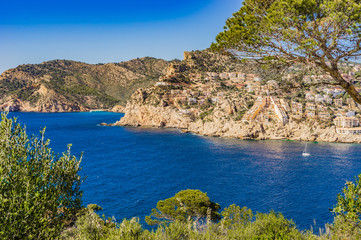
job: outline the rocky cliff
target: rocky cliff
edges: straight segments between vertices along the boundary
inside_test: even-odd
[[[198,51],[194,52],[186,52],[184,60],[170,65],[167,70],[167,76],[163,77],[164,81],[170,83],[148,88],[138,89],[132,96],[124,110],[125,116],[113,125],[173,128],[178,128],[185,132],[192,132],[201,135],[243,139],[283,139],[309,141],[342,142],[361,142],[361,137],[357,135],[340,134],[336,133],[335,127],[332,123],[332,119],[322,119],[302,117],[290,117],[286,123],[274,121],[245,121],[242,117],[254,103],[257,94],[248,92],[243,88],[242,90],[222,85],[222,81],[203,78],[203,74],[207,75],[208,71],[220,72],[225,71],[255,72],[254,67],[245,65],[230,56],[219,56],[206,51]],[[277,90],[272,93],[281,97],[292,98],[291,94]],[[194,74],[198,74],[197,81],[191,79]],[[296,91],[293,95],[300,95]],[[300,101],[305,100],[301,96]]]
[[[35,64],[22,65],[16,68],[5,71],[0,77],[0,109],[14,111],[62,112],[75,111],[86,111],[92,109],[110,109],[116,105],[124,105],[134,91],[140,87],[147,87],[153,85],[158,80],[160,76],[164,75],[169,63],[164,60],[147,57],[119,63],[97,64],[95,65],[72,61],[62,60],[58,60]],[[114,109],[119,111],[119,107]]]
[[[251,123],[245,122],[232,118],[234,108],[236,103],[233,101],[225,101],[219,102],[204,120],[192,115],[192,108],[188,111],[182,111],[171,106],[164,106],[164,104],[154,105],[162,99],[157,99],[152,92],[156,91],[154,88],[145,90],[141,89],[135,92],[124,110],[125,116],[113,125],[124,126],[164,127],[167,128],[178,128],[185,132],[190,132],[207,136],[213,136],[230,138],[264,140],[269,139],[283,139],[307,141],[340,142],[350,143],[354,142],[361,143],[361,138],[357,135],[347,135],[337,134],[334,126],[328,127],[322,127],[318,124],[312,121],[301,122],[297,120],[291,119],[287,124],[277,123],[271,123],[266,124],[257,122]]]

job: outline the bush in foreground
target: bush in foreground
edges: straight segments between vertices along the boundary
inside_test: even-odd
[[[257,213],[254,217],[251,210],[245,207],[241,208],[233,204],[227,208],[221,213],[222,218],[213,219],[212,221],[199,221],[200,216],[207,219],[207,210],[202,210],[205,202],[209,206],[214,205],[205,194],[198,190],[185,190],[176,194],[179,198],[172,197],[158,202],[156,212],[153,208],[152,213],[158,213],[159,220],[155,222],[159,225],[151,231],[142,228],[138,218],[126,219],[119,223],[111,219],[102,218],[93,211],[97,209],[94,205],[89,205],[87,209],[81,213],[74,227],[69,229],[62,234],[62,239],[78,239],[82,240],[91,239],[144,239],[155,240],[162,239],[167,240],[190,239],[199,240],[254,239],[288,239],[292,240],[302,239],[306,239],[315,235],[300,232],[292,221],[287,219],[280,213],[271,212],[267,214]],[[191,197],[195,194],[203,196],[202,201]],[[173,201],[181,202],[180,207],[175,206]],[[172,219],[164,217],[166,213],[174,217]]]
[[[340,193],[337,198],[337,204],[334,208],[333,211],[335,215],[335,219],[333,224],[331,227],[332,232],[335,239],[361,239],[361,174],[356,177],[354,182],[347,181],[341,195]]]
[[[106,220],[99,217],[91,208],[76,222],[76,226],[70,230],[75,238],[70,239],[157,239],[171,240],[182,239],[199,240],[258,239],[262,240],[273,239],[292,240],[303,239],[307,240],[346,239],[360,239],[361,225],[360,227],[361,207],[361,175],[359,175],[354,182],[347,182],[342,194],[338,196],[337,204],[333,210],[335,214],[335,219],[333,223],[325,225],[325,230],[320,229],[319,235],[314,234],[312,230],[304,231],[299,231],[293,221],[285,218],[282,214],[272,211],[268,213],[258,213],[254,216],[251,210],[245,207],[241,208],[233,204],[223,210],[220,217],[211,221],[198,221],[200,217],[207,218],[207,211],[201,210],[206,202],[208,206],[219,206],[218,204],[211,202],[206,195],[198,190],[188,190],[182,191],[171,198],[159,201],[157,205],[157,209],[153,209],[151,215],[145,219],[151,224],[155,222],[149,221],[151,217],[156,217],[158,226],[151,231],[142,228],[138,218],[133,218],[129,220],[124,219],[120,224],[110,219]],[[197,195],[204,197],[199,199],[192,198]],[[89,236],[98,236],[98,238],[92,238]],[[217,207],[215,212],[217,213],[219,207]]]
[[[151,214],[146,217],[146,221],[149,225],[153,225],[158,224],[163,222],[161,221],[178,221],[183,222],[187,221],[189,223],[191,222],[195,224],[206,222],[209,223],[212,221],[216,221],[220,220],[220,214],[217,212],[220,208],[219,204],[210,201],[210,200],[206,193],[204,193],[198,190],[193,190],[189,189],[187,190],[183,190],[179,192],[173,197],[169,198],[165,200],[162,200],[157,203],[157,208],[153,209]]]
[[[54,153],[49,147],[50,141],[44,138],[44,131],[41,131],[41,137],[28,137],[24,128],[19,124],[15,118],[11,119],[7,118],[6,114],[2,114],[0,125],[0,224],[0,239],[52,239],[58,236],[67,222],[69,223],[76,219],[72,219],[81,207],[81,196],[80,185],[84,179],[79,175],[80,167],[80,160],[70,154],[70,145],[68,151],[59,156]]]

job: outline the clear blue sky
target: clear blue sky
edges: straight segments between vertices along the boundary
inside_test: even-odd
[[[7,69],[23,64],[36,63],[56,59],[66,59],[92,63],[103,63],[124,61],[139,57],[150,56],[170,60],[175,58],[183,59],[183,51],[200,50],[209,47],[218,32],[222,31],[226,19],[241,7],[242,0],[150,0],[103,0],[99,1],[87,0],[5,0],[0,3],[1,8],[0,21],[0,74]]]

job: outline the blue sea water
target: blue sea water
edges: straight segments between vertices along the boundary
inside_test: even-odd
[[[337,194],[341,192],[346,180],[353,180],[361,171],[361,144],[308,143],[308,147],[311,157],[306,158],[301,156],[305,143],[288,141],[245,141],[198,136],[169,129],[136,128],[99,126],[101,122],[113,123],[121,118],[123,114],[101,112],[91,113],[10,113],[9,116],[17,116],[20,122],[26,125],[27,133],[38,134],[40,129],[46,126],[46,137],[51,139],[51,147],[56,152],[64,152],[67,144],[72,143],[72,153],[78,156],[83,152],[82,173],[88,177],[82,186],[84,204],[95,203],[103,207],[102,215],[113,216],[118,220],[137,216],[143,220],[159,200],[171,197],[180,190],[189,189],[198,189],[207,193],[211,200],[220,204],[222,208],[234,203],[240,206],[247,206],[255,212],[268,212],[272,209],[283,214],[294,221],[300,229],[324,227],[325,223],[333,221],[333,214],[329,211],[336,203]]]

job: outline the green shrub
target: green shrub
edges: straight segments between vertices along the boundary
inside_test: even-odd
[[[100,218],[99,215],[93,211],[102,209],[96,205],[91,204],[85,209],[84,209],[77,214],[77,219],[76,224],[72,227],[62,232],[61,239],[74,240],[90,240],[105,239],[105,238],[109,231],[105,223],[105,221]]]
[[[247,225],[243,231],[239,231],[245,235],[243,235],[244,239],[260,239],[264,240],[271,239],[284,239],[284,240],[288,239],[292,240],[301,239],[305,239],[301,232],[296,229],[296,226],[292,220],[287,219],[280,213],[276,213],[272,210],[269,214],[257,213],[255,221],[247,224]],[[237,233],[237,227],[234,232]]]
[[[243,207],[242,209],[238,206],[234,204],[233,204],[223,210],[221,214],[222,215],[222,219],[219,224],[220,224],[222,228],[233,228],[239,225],[244,226],[252,220],[253,216],[253,214],[251,210],[246,207]]]
[[[206,193],[204,193],[198,190],[193,190],[189,189],[178,192],[174,197],[159,201],[156,208],[152,209],[152,213],[148,216],[147,215],[145,219],[148,224],[153,225],[162,223],[163,220],[170,221],[195,222],[195,223],[207,221],[207,222],[220,220],[220,215],[218,211],[220,207],[218,203],[215,203],[210,200]]]
[[[355,182],[351,182],[347,181],[345,186],[342,191],[342,194],[339,194],[337,198],[337,203],[333,210],[335,217],[334,222],[331,228],[334,239],[361,239],[361,190],[361,174],[355,178]]]
[[[120,223],[116,223],[115,219],[107,218],[109,219],[102,218],[97,214],[94,211],[100,210],[101,208],[95,204],[90,204],[86,208],[79,212],[78,217],[76,224],[72,227],[63,231],[61,235],[61,239],[68,240],[90,240],[107,239],[111,240],[115,239],[124,240],[142,239],[143,230],[138,218],[133,218],[129,220],[125,219]]]
[[[214,111],[214,107],[211,108],[201,113],[199,116],[200,119],[203,120],[208,116]]]
[[[19,124],[15,118],[11,119],[7,118],[6,114],[2,114],[0,125],[0,230],[0,239],[51,239],[57,236],[65,225],[72,222],[76,213],[81,208],[81,196],[80,185],[83,179],[79,174],[81,160],[75,157],[70,154],[70,146],[68,146],[68,151],[59,156],[54,154],[49,147],[50,140],[44,139],[44,129],[39,137],[28,137],[24,128]]]

